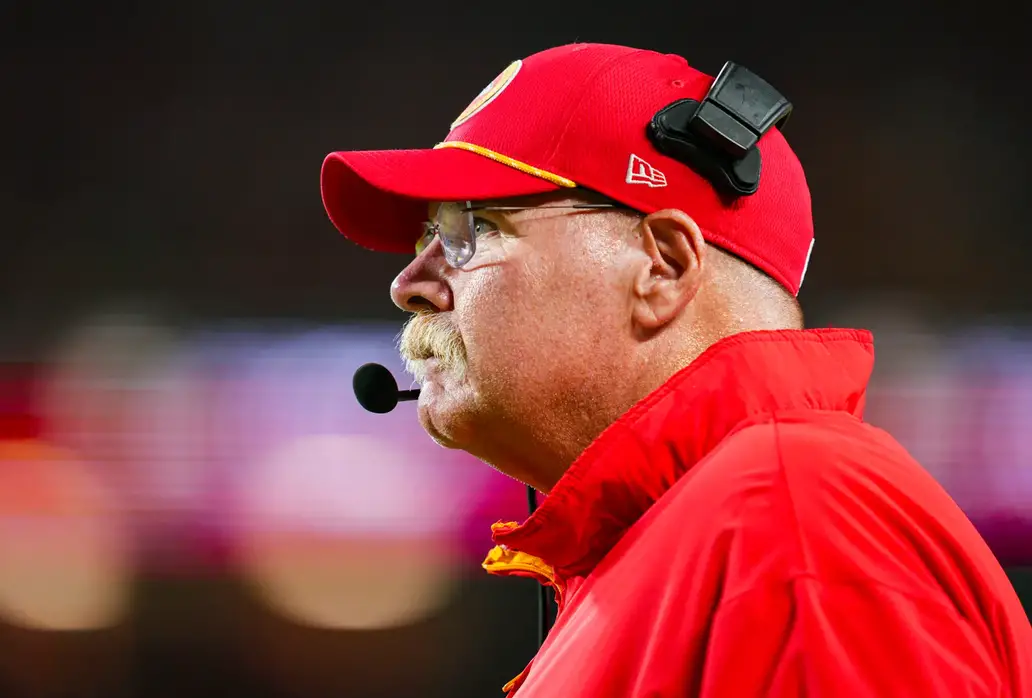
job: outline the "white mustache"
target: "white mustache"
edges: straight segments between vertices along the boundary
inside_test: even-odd
[[[458,373],[460,380],[466,370],[466,351],[461,337],[444,313],[418,312],[409,319],[399,336],[399,349],[407,370],[419,382],[423,382],[426,376],[425,363],[426,359],[435,358],[444,369]]]

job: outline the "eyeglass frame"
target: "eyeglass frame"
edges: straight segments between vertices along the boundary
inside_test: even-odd
[[[564,204],[546,204],[535,206],[493,205],[474,205],[470,199],[464,202],[443,202],[443,204],[462,204],[463,208],[458,211],[466,216],[466,228],[469,232],[468,237],[469,250],[463,258],[457,258],[445,243],[445,237],[441,235],[442,228],[439,221],[433,220],[423,222],[423,232],[416,244],[416,252],[417,256],[431,244],[434,237],[441,239],[445,259],[452,268],[461,269],[472,260],[476,252],[476,243],[477,237],[474,218],[474,212],[512,212],[526,210],[550,209],[585,210],[633,210],[629,206],[613,201],[598,203]]]

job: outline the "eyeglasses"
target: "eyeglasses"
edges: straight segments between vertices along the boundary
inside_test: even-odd
[[[482,218],[475,216],[476,212],[492,211],[507,212],[537,209],[595,210],[608,209],[626,209],[627,207],[617,203],[594,203],[529,206],[474,206],[470,200],[465,202],[445,202],[439,206],[434,220],[423,223],[423,232],[416,244],[416,252],[417,256],[430,245],[436,235],[441,241],[445,259],[449,265],[456,268],[462,268],[472,259],[476,251],[477,239],[487,232],[497,231],[495,224]]]

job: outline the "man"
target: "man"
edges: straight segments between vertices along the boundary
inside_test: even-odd
[[[872,337],[861,330],[804,330],[797,298],[814,241],[809,196],[801,166],[775,125],[790,109],[772,87],[730,63],[714,81],[678,57],[616,46],[581,44],[551,49],[512,64],[458,117],[445,141],[430,151],[332,152],[322,167],[322,195],[329,216],[341,233],[374,250],[419,251],[391,286],[395,304],[413,314],[401,337],[401,352],[421,384],[420,423],[440,445],[465,450],[549,496],[524,524],[496,524],[486,567],[493,573],[529,575],[554,588],[559,607],[556,623],[534,660],[505,690],[522,698],[733,696],[1032,696],[1032,630],[1011,585],[973,526],[925,471],[890,437],[860,419],[873,358]]]

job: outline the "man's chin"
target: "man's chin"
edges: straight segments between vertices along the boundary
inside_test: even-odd
[[[432,439],[442,447],[453,449],[468,450],[467,438],[463,438],[471,433],[472,414],[470,392],[467,385],[450,380],[438,374],[429,377],[422,384],[418,406],[419,421],[422,427]]]
[[[419,408],[419,420],[422,427],[431,439],[440,446],[450,449],[465,450],[463,440],[456,435],[456,426],[454,418],[447,415],[442,415],[421,404]],[[461,433],[461,429],[457,431]]]
[[[524,463],[510,461],[512,454],[507,450],[503,451],[505,457],[499,458],[499,442],[489,437],[498,435],[497,428],[484,409],[485,405],[474,398],[474,393],[466,382],[448,390],[442,389],[441,384],[433,381],[426,381],[421,391],[418,411],[420,424],[433,441],[444,448],[464,451],[506,475],[546,493],[550,486],[535,476],[532,468],[524,467]]]

